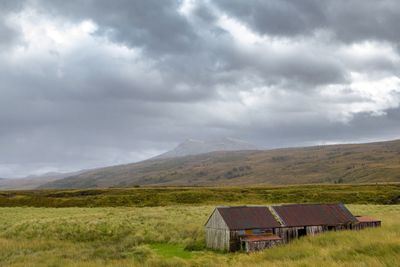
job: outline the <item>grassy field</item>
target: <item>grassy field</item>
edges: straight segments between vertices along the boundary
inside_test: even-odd
[[[0,193],[0,266],[264,266],[396,266],[400,259],[400,184],[381,184],[379,185],[318,185],[277,187],[221,188],[142,188],[120,189],[62,190],[4,191]],[[378,229],[370,229],[359,232],[346,231],[325,233],[315,237],[306,237],[284,246],[248,255],[244,253],[225,253],[207,250],[204,246],[203,226],[215,205],[286,203],[301,203],[304,202],[345,202],[354,214],[375,216],[383,221],[383,227]]]
[[[291,244],[252,254],[238,253],[225,253],[210,251],[204,248],[203,225],[214,207],[213,205],[193,205],[158,207],[57,208],[9,207],[0,208],[0,266],[398,266],[400,259],[400,205],[358,205],[352,204],[348,206],[354,214],[367,214],[381,219],[383,224],[381,228],[358,231],[346,231],[325,233],[315,237],[307,237],[297,240]]]
[[[257,204],[268,203],[296,203],[319,202],[340,202],[350,204],[400,204],[400,184],[371,184],[369,185],[306,185],[271,187],[225,187],[219,188],[197,187],[183,188],[179,187],[171,188],[154,187],[150,188],[112,189],[62,190],[41,190],[19,191],[0,191],[0,207],[26,206],[43,207],[116,207],[120,206],[143,207],[181,205],[238,204],[253,203]]]

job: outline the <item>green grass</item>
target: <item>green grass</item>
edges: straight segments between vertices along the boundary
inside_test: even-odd
[[[179,244],[158,243],[154,244],[151,244],[150,247],[152,249],[159,255],[166,258],[171,258],[176,257],[184,259],[191,259],[192,257],[192,253],[185,250],[185,246],[180,244]]]
[[[118,207],[122,206],[139,207],[182,205],[237,204],[252,203],[256,204],[269,203],[296,203],[319,202],[337,202],[361,204],[400,204],[400,184],[372,184],[367,185],[304,185],[271,187],[229,187],[219,188],[197,187],[166,187],[115,189],[56,190],[0,191],[0,207],[15,207],[22,206],[45,207]]]
[[[215,205],[186,205],[159,207],[50,208],[16,207],[0,208],[0,266],[209,266],[353,266],[397,266],[400,261],[400,205],[360,205],[350,204],[349,208],[353,213],[373,216],[382,220],[382,227],[360,231],[345,231],[324,233],[314,237],[306,237],[295,241],[291,244],[252,254],[238,253],[221,253],[208,250],[201,246],[204,242],[203,226]]]

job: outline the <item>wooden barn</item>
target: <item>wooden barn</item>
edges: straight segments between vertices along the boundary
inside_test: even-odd
[[[357,224],[358,222],[356,218],[352,214],[343,204],[295,204],[291,205],[272,206],[272,209],[281,222],[282,228],[276,229],[276,233],[282,238],[284,243],[287,243],[294,239],[307,235],[314,235],[318,233],[326,231],[352,229],[353,225]]]
[[[217,207],[211,215],[205,225],[206,241],[206,246],[213,249],[228,251],[232,251],[243,250],[247,252],[259,250],[272,247],[283,243],[287,243],[302,236],[311,235],[327,231],[348,230],[357,230],[369,227],[379,227],[382,222],[368,217],[360,216],[355,217],[343,204],[293,204],[268,207],[262,206]]]
[[[278,228],[281,226],[267,207],[253,206],[240,206],[236,207],[218,207],[214,210],[205,225],[206,239],[206,243],[207,247],[220,250],[231,251],[235,251],[242,249],[249,251],[263,249],[281,243],[281,238],[277,236],[274,236],[274,229]]]

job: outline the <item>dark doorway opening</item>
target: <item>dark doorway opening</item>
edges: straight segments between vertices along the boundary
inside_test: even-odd
[[[306,228],[302,228],[304,229],[298,229],[298,237],[305,236],[306,236],[307,232],[306,233]]]

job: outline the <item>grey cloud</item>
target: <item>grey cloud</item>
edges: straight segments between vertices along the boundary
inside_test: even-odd
[[[347,42],[356,42],[362,40],[385,40],[396,43],[399,42],[399,36],[396,32],[396,25],[400,25],[400,4],[397,0],[374,1],[353,0],[344,2],[332,0],[327,1],[309,0],[262,1],[256,0],[242,1],[238,0],[219,0],[215,3],[220,7],[221,11],[225,12],[239,19],[261,34],[266,34],[278,36],[313,35],[316,30],[327,30],[333,33],[335,37],[339,40]]]
[[[338,38],[348,42],[353,42],[359,40],[385,40],[391,42],[397,43],[400,41],[400,37],[396,32],[395,25],[400,25],[400,3],[394,0],[376,1],[351,0],[346,5],[342,5],[337,1],[331,1],[329,6],[328,21],[328,27],[332,27]]]
[[[17,41],[18,41],[19,34],[18,30],[14,28],[9,25],[6,20],[6,16],[13,12],[17,12],[17,11],[22,9],[23,3],[22,1],[5,0],[0,2],[0,49],[5,50],[8,48]],[[2,52],[1,50],[0,53]]]
[[[55,16],[63,16],[69,19],[80,20],[91,19],[100,26],[99,32],[107,35],[114,40],[132,46],[139,46],[154,53],[182,53],[194,48],[197,36],[193,28],[191,28],[186,19],[178,11],[181,2],[172,0],[160,1],[155,0],[141,1],[137,1],[121,0],[117,2],[113,2],[105,0],[95,1],[91,0],[77,1],[69,1],[37,0],[37,7],[43,12],[52,14]]]
[[[6,26],[4,22],[0,21],[0,48],[6,46],[10,45],[15,37],[15,33],[11,28]]]
[[[11,168],[15,175],[27,174],[36,170],[49,168],[73,170],[136,161],[168,149],[185,138],[208,139],[229,136],[245,139],[266,147],[292,146],[334,141],[361,141],[398,137],[400,112],[393,102],[386,111],[386,115],[377,116],[369,112],[353,112],[350,119],[344,123],[336,118],[352,104],[373,102],[368,94],[362,94],[350,89],[352,72],[383,77],[399,77],[399,64],[395,55],[379,54],[367,57],[340,53],[346,42],[360,42],[374,38],[378,45],[394,46],[396,31],[387,24],[396,22],[395,14],[399,10],[392,1],[368,2],[349,1],[347,5],[332,1],[236,1],[199,1],[187,17],[178,11],[180,1],[61,1],[31,0],[31,1],[1,1],[0,22],[9,14],[33,9],[51,22],[55,21],[66,27],[91,19],[100,28],[88,38],[92,41],[79,41],[66,51],[55,44],[46,45],[29,55],[30,44],[9,53],[0,53],[0,177],[2,167]],[[258,33],[272,35],[272,41],[244,46],[217,23],[224,13],[246,24]],[[352,15],[360,20],[375,7],[380,24],[370,26],[373,20],[363,19],[364,23],[351,23]],[[15,40],[18,33],[0,23],[0,40]],[[345,88],[338,94],[321,94],[321,87],[335,85]],[[121,46],[135,56],[114,54],[113,50]],[[322,37],[314,32],[319,29],[330,31],[334,36]],[[393,93],[381,97],[396,102],[400,97]],[[102,47],[108,44],[115,45],[110,51]],[[14,49],[17,43],[11,42],[6,45]],[[242,95],[251,96],[248,104]],[[352,6],[351,10],[344,12],[348,5]]]
[[[325,117],[315,114],[307,119],[302,116],[300,118],[288,120],[288,114],[282,115],[281,119],[285,121],[278,125],[274,124],[262,124],[256,123],[243,127],[240,126],[235,129],[230,129],[235,133],[245,137],[250,140],[253,140],[267,148],[275,148],[295,146],[305,146],[317,144],[359,142],[365,142],[398,139],[400,130],[400,108],[387,110],[387,116],[372,116],[368,113],[362,113],[356,114],[351,123],[347,124],[329,121]]]
[[[229,65],[229,68],[243,68],[241,69],[251,68],[253,73],[259,73],[259,76],[264,78],[266,82],[271,81],[276,83],[289,82],[293,84],[310,85],[314,85],[346,82],[346,73],[341,62],[327,54],[316,55],[308,51],[302,51],[303,53],[296,53],[291,52],[287,54],[277,55],[272,51],[268,54],[264,54],[259,52],[245,53],[241,51],[235,50],[225,57],[226,61]]]
[[[288,0],[278,1],[266,1],[252,0],[248,1],[232,0],[218,0],[214,2],[220,7],[222,11],[234,16],[245,22],[259,33],[264,34],[268,34],[280,36],[288,36],[302,34],[310,34],[317,25],[326,24],[326,19],[324,11],[321,7],[326,4],[320,1],[305,0],[295,1]]]

